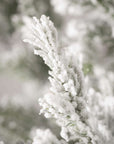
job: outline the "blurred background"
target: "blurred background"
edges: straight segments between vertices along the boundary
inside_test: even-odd
[[[38,99],[40,97],[45,93],[48,88],[48,83],[47,79],[48,73],[48,68],[40,57],[33,55],[33,48],[29,46],[24,44],[22,34],[22,29],[24,25],[23,21],[24,17],[29,16],[35,16],[39,18],[41,14],[45,14],[54,18],[54,14],[52,17],[53,10],[49,0],[0,0],[0,141],[4,141],[5,144],[13,144],[31,143],[31,139],[34,134],[36,128],[45,128],[49,127],[53,130],[52,125],[53,121],[49,122],[43,116],[39,116],[39,112]],[[54,127],[54,132],[58,131],[58,127],[56,130]],[[56,25],[59,25],[58,21]]]
[[[38,98],[43,96],[49,88],[48,77],[48,68],[40,57],[33,54],[33,47],[23,43],[23,30],[25,26],[24,21],[24,17],[30,17],[35,16],[39,19],[42,14],[48,15],[54,23],[58,31],[60,38],[59,43],[59,47],[62,54],[65,53],[70,60],[71,55],[74,62],[78,62],[83,71],[85,76],[89,79],[87,85],[92,87],[96,90],[103,92],[106,87],[107,91],[104,95],[114,95],[114,89],[113,85],[114,79],[114,15],[114,1],[86,0],[41,0],[0,0],[0,141],[4,141],[5,144],[21,144],[24,142],[30,144],[36,128],[50,128],[58,136],[60,129],[56,125],[54,121],[45,119],[42,115],[39,116],[40,108],[38,104]],[[114,132],[114,127],[112,127],[112,132]],[[105,81],[105,85],[101,84]]]

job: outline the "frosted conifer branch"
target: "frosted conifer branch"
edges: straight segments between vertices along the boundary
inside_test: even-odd
[[[26,34],[27,39],[23,40],[35,46],[34,53],[41,56],[45,62],[49,67],[52,71],[49,71],[50,76],[49,78],[51,85],[50,92],[43,97],[45,98],[39,99],[40,106],[41,105],[42,106],[41,113],[44,113],[45,117],[50,118],[50,117],[55,118],[58,124],[61,128],[61,136],[67,141],[72,140],[77,144],[98,144],[96,143],[104,144],[106,139],[103,137],[102,133],[97,134],[98,129],[97,127],[101,125],[99,124],[98,123],[96,118],[94,123],[94,119],[89,117],[89,113],[87,109],[86,99],[83,85],[84,83],[83,79],[83,75],[81,71],[78,67],[79,66],[75,66],[71,63],[67,63],[62,56],[58,54],[57,37],[57,33],[56,29],[53,24],[49,19],[49,18],[43,15],[42,15],[39,21],[35,16],[32,21],[28,19],[25,21],[28,27],[27,31],[26,32],[28,31],[27,36]],[[99,135],[103,139],[105,140],[100,140]],[[95,132],[95,128],[97,129]]]

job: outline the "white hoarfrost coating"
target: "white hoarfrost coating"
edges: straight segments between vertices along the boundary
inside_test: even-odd
[[[96,117],[92,117],[90,109],[87,104],[87,98],[86,94],[84,90],[84,86],[83,75],[81,71],[78,66],[75,66],[71,63],[70,63],[58,53],[57,36],[57,32],[55,27],[51,20],[48,19],[50,18],[43,15],[42,15],[39,21],[36,17],[33,17],[33,20],[26,18],[25,20],[27,27],[25,34],[26,39],[24,41],[34,45],[34,53],[41,56],[50,69],[49,74],[50,75],[49,80],[51,84],[51,87],[49,93],[47,93],[44,97],[44,98],[39,99],[39,102],[42,107],[40,113],[44,113],[45,117],[48,118],[55,118],[57,122],[57,123],[61,128],[61,135],[67,142],[72,140],[74,144],[106,144],[109,139],[108,132],[104,125],[100,122],[98,121]],[[47,144],[51,144],[50,140],[45,142],[45,138],[49,139],[46,134],[47,134],[47,131],[45,131],[43,136],[44,137],[40,139],[40,133],[38,137],[36,136],[35,140],[34,140],[33,144],[42,144],[46,143]],[[55,138],[55,142],[54,144],[59,143],[60,142]],[[49,136],[53,138],[54,137],[50,132]],[[107,132],[103,133],[104,129]]]

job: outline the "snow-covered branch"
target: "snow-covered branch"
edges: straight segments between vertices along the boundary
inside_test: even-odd
[[[84,85],[83,74],[79,67],[76,64],[75,66],[71,63],[68,62],[66,58],[62,57],[63,56],[59,54],[58,49],[58,43],[57,32],[55,27],[51,20],[48,19],[50,18],[43,15],[42,15],[39,21],[36,17],[33,17],[33,20],[27,18],[25,21],[27,26],[26,35],[25,34],[26,39],[24,41],[29,43],[35,46],[34,53],[41,56],[50,69],[49,73],[50,77],[49,78],[51,85],[51,87],[49,91],[44,97],[44,98],[39,99],[39,102],[42,107],[41,112],[39,113],[44,113],[45,117],[48,118],[55,118],[57,122],[57,123],[61,128],[61,136],[67,141],[74,141],[74,143],[79,144],[98,144],[96,143],[104,144],[106,140],[110,138],[109,137],[105,138],[103,132],[99,131],[99,127],[103,129],[104,128],[100,122],[99,124],[97,118],[91,117],[91,114],[88,106],[87,105],[87,99],[86,94],[84,90]],[[105,134],[108,135],[108,132]]]

